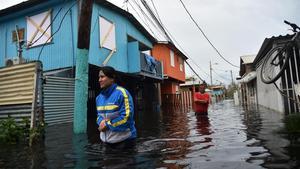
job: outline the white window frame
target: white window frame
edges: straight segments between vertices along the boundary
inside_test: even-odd
[[[115,24],[111,21],[102,16],[99,16],[99,24],[100,48],[102,48],[103,47],[113,51],[116,50],[116,37]]]
[[[52,40],[52,31],[51,33],[52,27],[51,23],[52,25],[51,19],[52,9],[49,10],[35,15],[26,17],[27,31],[27,39],[26,39],[28,48],[29,47],[32,47],[40,45],[47,43],[50,43]]]
[[[173,50],[170,50],[170,63],[172,67],[175,67],[175,63],[174,52]]]
[[[180,71],[183,72],[183,60],[180,56],[179,60],[180,64]]]

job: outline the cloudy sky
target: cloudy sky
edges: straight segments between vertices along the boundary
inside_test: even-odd
[[[300,25],[300,17],[299,13],[300,5],[300,0],[182,0],[195,20],[213,44],[225,58],[233,64],[239,66],[239,62],[240,56],[245,55],[256,54],[265,38],[275,36],[291,33],[288,29],[289,27],[283,23],[283,19]],[[231,81],[230,70],[232,70],[234,78],[238,75],[238,68],[232,66],[224,61],[210,45],[189,17],[179,0],[152,0],[158,12],[160,18],[163,24],[171,34],[180,46],[179,48],[191,58],[189,62],[200,76],[202,78],[209,82],[209,63],[211,60],[214,71],[212,75],[213,79],[213,83],[223,82],[227,84]],[[140,0],[128,0],[127,4],[124,0],[109,0],[124,9],[128,8],[145,27],[148,27],[143,20],[146,20],[140,12],[137,3],[141,5]],[[0,0],[0,9],[23,1],[18,0]],[[186,66],[187,75],[193,75],[192,71]],[[153,28],[151,28],[157,37],[163,37]],[[151,0],[146,0],[152,9],[154,9]],[[135,13],[139,11],[140,16]],[[149,21],[147,25],[151,25]]]

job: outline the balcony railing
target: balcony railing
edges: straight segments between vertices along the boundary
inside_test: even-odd
[[[140,53],[141,69],[142,73],[151,77],[159,79],[163,79],[162,64],[161,62],[157,60],[153,57],[149,55],[142,53]]]

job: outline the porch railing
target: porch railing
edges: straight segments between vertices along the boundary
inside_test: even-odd
[[[140,57],[141,69],[142,72],[151,76],[162,79],[163,77],[162,67],[162,63],[151,56],[143,53],[140,53]]]

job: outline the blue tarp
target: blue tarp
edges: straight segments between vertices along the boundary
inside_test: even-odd
[[[155,59],[151,56],[146,54],[144,54],[146,61],[147,64],[150,71],[156,73],[156,71],[155,68],[156,70],[156,65],[157,63]]]

